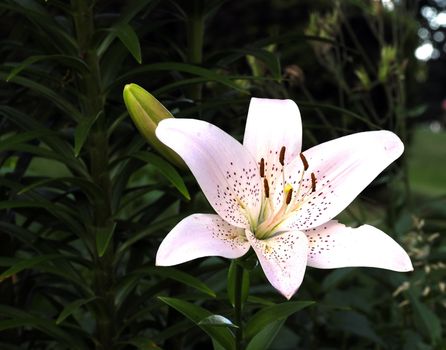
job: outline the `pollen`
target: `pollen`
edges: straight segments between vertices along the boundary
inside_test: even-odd
[[[287,193],[286,199],[285,201],[286,205],[289,205],[291,201],[292,197],[293,190],[291,188]]]
[[[311,176],[311,191],[312,193],[316,191],[316,184],[317,182],[315,174],[312,171]]]
[[[261,158],[260,163],[260,175],[263,179],[265,176],[265,165],[264,158]]]
[[[302,161],[304,167],[304,171],[306,171],[308,169],[309,165],[307,160],[303,153],[300,153],[300,157]]]
[[[286,147],[284,146],[283,145],[280,151],[279,157],[279,161],[282,166],[284,166],[284,162]]]
[[[268,182],[266,178],[264,178],[264,185],[265,197],[268,198],[269,198],[269,186]]]

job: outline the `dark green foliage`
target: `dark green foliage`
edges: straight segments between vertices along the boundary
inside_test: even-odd
[[[444,237],[431,234],[446,231],[444,197],[431,201],[410,191],[405,157],[389,170],[342,216],[343,221],[354,225],[372,221],[406,244],[414,259],[416,272],[405,275],[368,269],[308,270],[304,283],[292,302],[287,302],[269,286],[252,256],[234,263],[218,258],[202,259],[172,268],[154,267],[155,255],[161,240],[176,223],[190,213],[210,211],[190,173],[173,167],[144,142],[128,117],[121,96],[126,83],[138,83],[164,104],[177,117],[194,117],[213,122],[236,137],[241,137],[250,96],[294,99],[302,110],[306,147],[354,131],[386,128],[395,131],[409,145],[412,126],[405,117],[420,109],[406,93],[416,63],[412,61],[415,23],[411,7],[402,0],[393,12],[387,12],[374,1],[228,1],[173,1],[5,0],[0,2],[0,172],[0,349],[204,349],[295,349],[356,349],[444,349],[445,318],[438,315],[445,309],[444,263],[446,256]]]

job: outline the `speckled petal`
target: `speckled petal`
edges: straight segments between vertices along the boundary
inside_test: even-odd
[[[180,264],[197,258],[209,256],[219,256],[232,259],[238,258],[242,256],[248,251],[250,246],[246,239],[243,229],[235,227],[222,220],[218,215],[208,214],[194,214],[185,218],[174,227],[161,243],[156,256],[156,265],[161,266],[168,266]]]
[[[336,139],[316,146],[304,152],[309,165],[302,182],[300,194],[302,204],[294,217],[288,221],[285,227],[289,229],[297,229],[301,230],[316,227],[332,219],[350,204],[354,199],[377,175],[402,154],[404,147],[398,136],[388,131],[372,131],[354,134]],[[312,189],[311,173],[314,173],[316,180],[314,193]],[[302,160],[298,159],[294,161],[299,164]],[[301,175],[296,173],[296,178]]]
[[[248,230],[246,230],[246,237],[256,253],[265,274],[270,283],[288,299],[295,293],[301,284],[305,273],[308,250],[308,241],[306,236],[303,232],[297,231],[292,231],[284,232],[273,237],[263,240],[259,240]]]
[[[245,228],[249,227],[248,211],[252,218],[257,218],[260,208],[261,191],[259,170],[256,162],[249,152],[235,139],[217,127],[204,121],[192,119],[171,119],[162,120],[156,130],[156,134],[159,139],[183,158],[197,180],[206,197],[217,213],[225,220],[232,225]]]
[[[280,195],[283,188],[282,177],[282,167],[279,161],[280,152],[282,147],[285,146],[285,154],[284,161],[285,165],[291,162],[301,151],[302,137],[302,128],[300,112],[295,102],[291,100],[269,99],[252,98],[250,103],[245,131],[243,144],[251,153],[255,158],[258,163],[264,157],[265,171],[265,175],[268,180],[272,199]],[[279,198],[279,203],[281,204],[283,198]],[[274,204],[278,205],[275,200]]]
[[[413,268],[409,257],[402,247],[389,236],[380,230],[372,226],[364,225],[357,228],[351,228],[332,220],[323,225],[313,229],[305,231],[309,241],[308,266],[319,268],[333,268],[362,266],[363,267],[373,267],[387,269],[402,272],[412,271]]]

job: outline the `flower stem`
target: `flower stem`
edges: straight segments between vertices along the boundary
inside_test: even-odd
[[[203,52],[204,30],[204,20],[203,5],[200,0],[194,0],[192,4],[192,10],[188,17],[186,25],[187,29],[188,50],[187,55],[188,62],[194,64],[200,65],[203,61]],[[190,97],[196,101],[200,101],[202,96],[202,84],[196,84],[191,86],[189,91]]]
[[[73,20],[78,48],[78,55],[88,67],[88,71],[79,74],[78,78],[79,88],[79,101],[83,119],[90,120],[97,118],[88,135],[88,141],[86,145],[90,162],[90,173],[91,179],[97,187],[101,188],[101,195],[97,195],[92,202],[92,221],[89,225],[92,251],[92,259],[94,264],[93,273],[93,285],[97,300],[94,304],[93,310],[96,323],[95,340],[97,350],[111,350],[115,349],[114,339],[116,326],[115,316],[116,312],[114,301],[114,272],[113,265],[114,257],[113,242],[110,243],[105,253],[101,256],[96,249],[96,237],[98,230],[112,225],[111,192],[111,185],[109,169],[109,149],[106,120],[104,115],[105,105],[105,96],[101,82],[101,74],[98,54],[94,44],[95,25],[94,18],[94,3],[88,0],[71,0],[73,10]]]
[[[243,343],[243,331],[242,316],[243,302],[242,298],[243,282],[243,278],[244,268],[240,264],[236,263],[235,266],[235,283],[234,304],[234,308],[235,324],[239,327],[235,329],[236,343],[236,350],[241,350],[244,348]]]

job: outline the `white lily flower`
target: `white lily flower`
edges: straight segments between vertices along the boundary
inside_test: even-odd
[[[365,266],[401,271],[413,270],[410,258],[401,246],[379,229],[366,225],[356,228],[349,228],[333,220],[379,173],[402,154],[404,146],[396,135],[388,131],[363,132],[339,138],[316,146],[301,153],[302,127],[299,109],[293,101],[252,98],[250,103],[243,145],[219,128],[204,121],[189,119],[168,119],[161,121],[156,131],[157,137],[179,155],[189,167],[209,202],[217,214],[194,214],[185,218],[173,228],[160,245],[156,258],[156,265],[170,266],[207,256],[219,256],[232,259],[242,257],[252,246],[269,282],[288,299],[294,294],[302,282],[307,265],[318,268],[334,268],[352,266]]]

